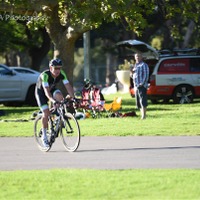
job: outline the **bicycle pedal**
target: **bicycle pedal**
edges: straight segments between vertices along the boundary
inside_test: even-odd
[[[72,131],[66,131],[67,134],[72,134],[73,133],[73,129]]]

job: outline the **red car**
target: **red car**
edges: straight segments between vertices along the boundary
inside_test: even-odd
[[[152,103],[156,103],[161,100],[167,103],[171,98],[174,103],[191,103],[194,98],[200,98],[200,53],[199,49],[191,49],[168,51],[161,51],[159,52],[147,44],[140,41],[134,40],[128,40],[117,43],[120,46],[125,47],[134,52],[138,52],[139,51],[143,53],[144,61],[148,64],[150,72],[149,82],[149,86],[147,91],[148,97],[152,102]],[[131,96],[134,96],[133,82],[130,78],[130,92]]]

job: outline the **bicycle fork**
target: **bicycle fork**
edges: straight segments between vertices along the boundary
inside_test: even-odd
[[[66,119],[62,121],[65,122],[67,125],[67,127],[64,123],[65,130],[67,134],[72,133],[73,133],[73,128],[72,128],[70,123],[67,117],[63,119]]]
[[[50,144],[54,143],[55,142],[55,138],[58,137],[59,127],[60,122],[60,118],[57,118],[54,122],[54,119],[53,121],[51,117],[50,122],[51,120],[51,124],[50,131],[51,129],[50,140]]]

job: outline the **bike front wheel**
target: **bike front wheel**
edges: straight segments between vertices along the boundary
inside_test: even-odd
[[[46,151],[46,152],[50,150],[51,146],[51,145],[50,143],[49,147],[44,147],[42,139],[42,115],[38,115],[35,120],[34,125],[34,134],[35,140],[39,149],[42,151]],[[48,129],[47,132],[47,136],[49,142],[50,140],[50,130]],[[50,127],[50,120],[48,123],[48,127]]]
[[[65,149],[70,152],[73,152],[77,150],[79,146],[80,142],[80,136],[81,138],[80,132],[80,128],[78,123],[74,116],[70,113],[65,113],[65,115],[62,123],[60,129],[60,133]]]

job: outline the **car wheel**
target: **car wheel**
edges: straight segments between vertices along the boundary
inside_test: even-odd
[[[153,104],[157,104],[158,102],[158,100],[156,99],[151,99],[151,103]]]
[[[180,85],[182,86],[178,86],[175,90],[173,94],[173,102],[177,104],[191,103],[193,100],[194,96],[194,92],[192,87],[188,85]]]
[[[33,85],[29,88],[26,99],[26,103],[31,106],[37,106],[37,104],[35,96],[35,85]]]

